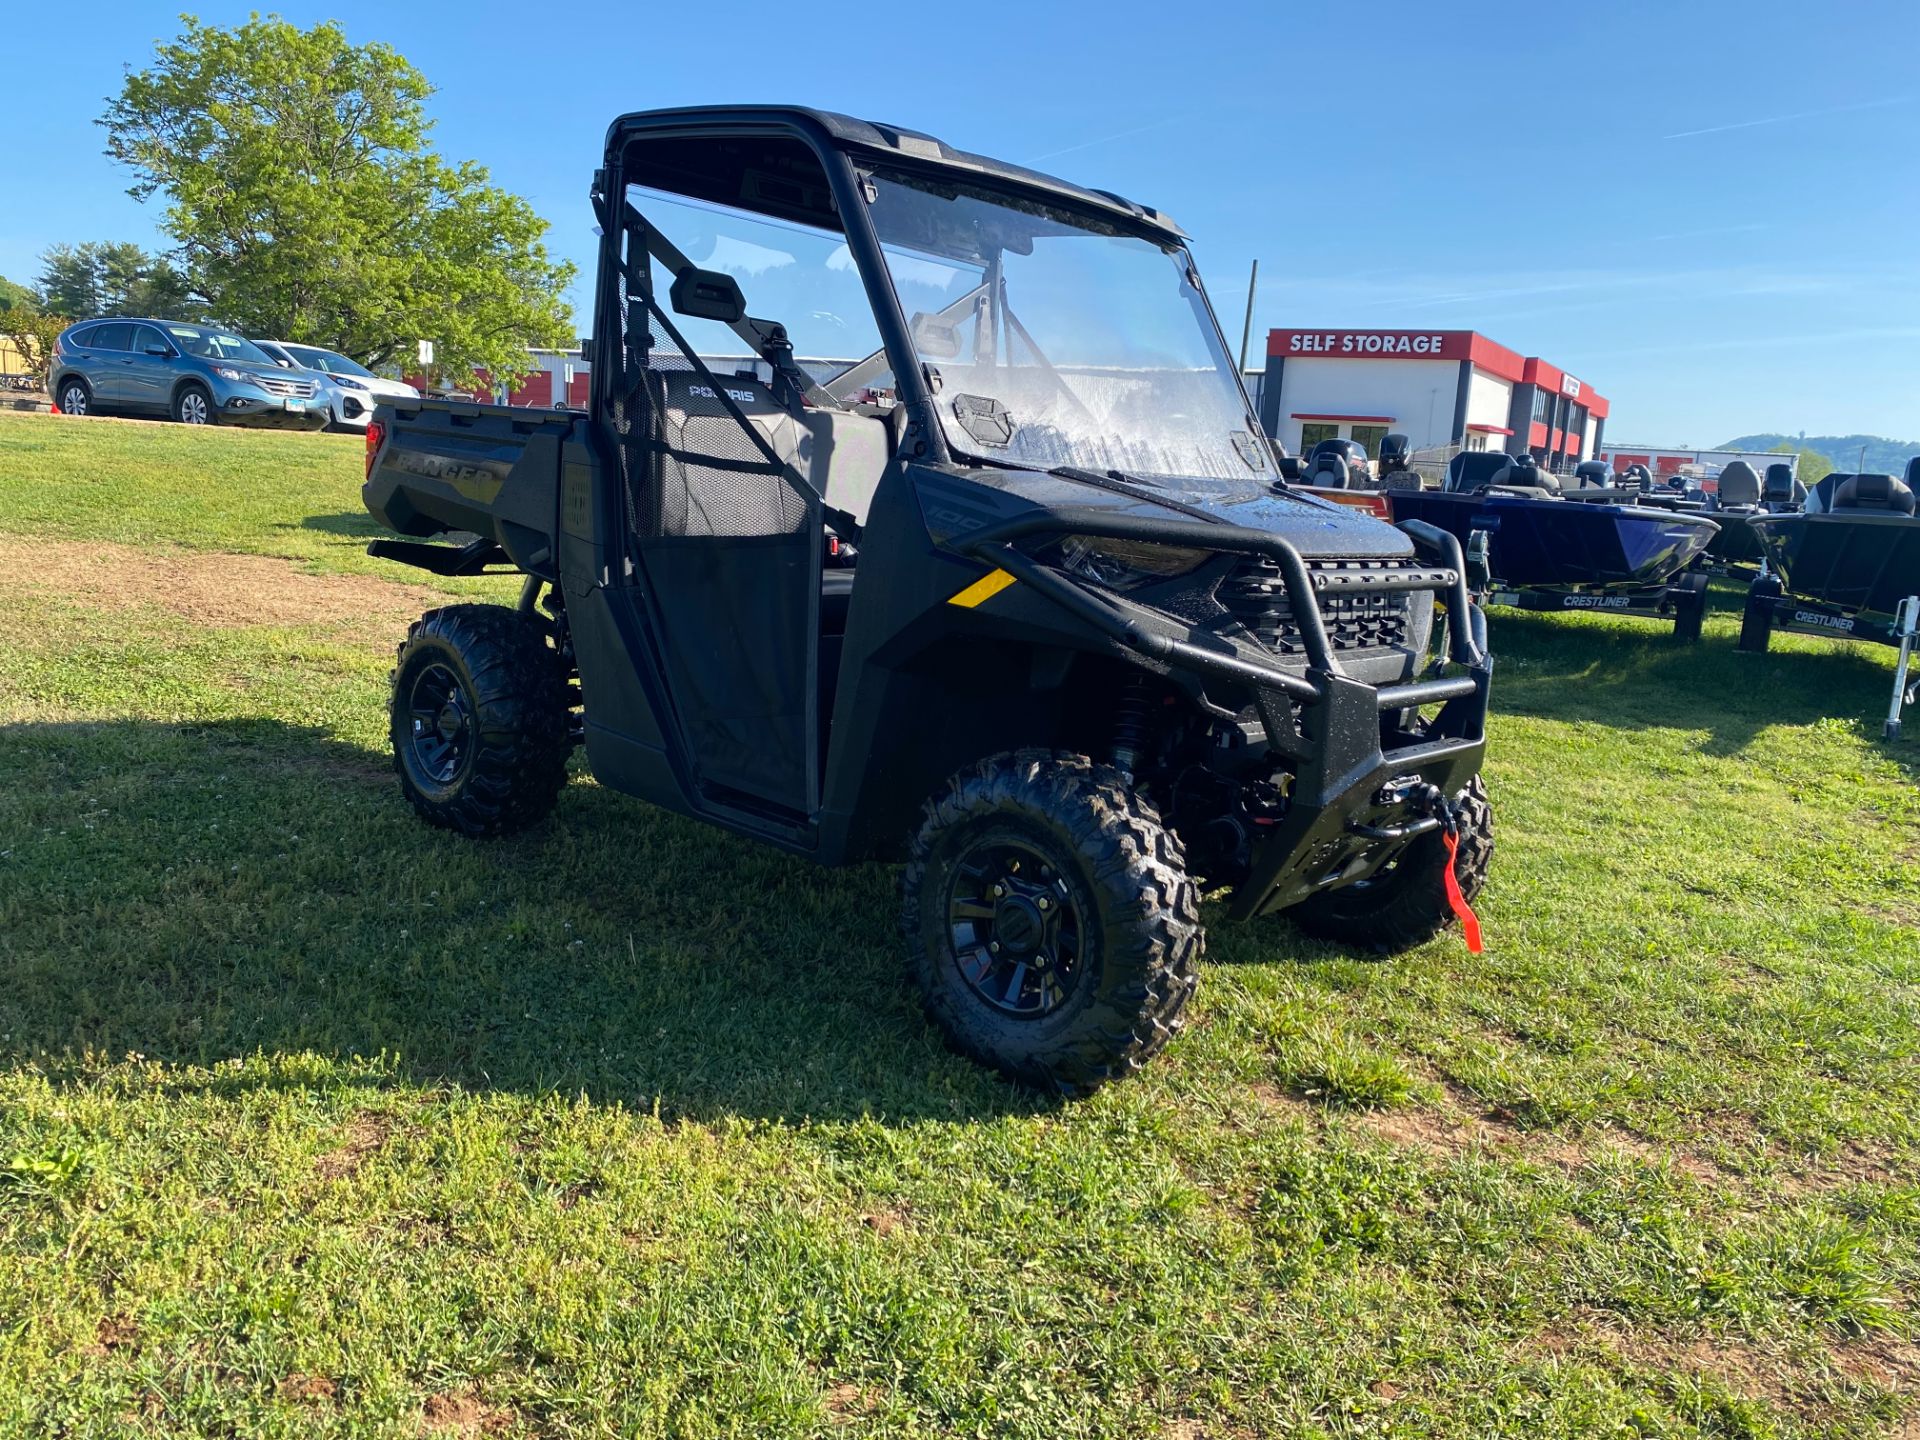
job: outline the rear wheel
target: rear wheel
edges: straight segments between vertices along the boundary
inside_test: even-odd
[[[1393,953],[1419,944],[1435,935],[1453,918],[1445,887],[1446,850],[1441,832],[1433,831],[1415,838],[1385,867],[1366,879],[1307,899],[1284,912],[1301,930],[1320,939]],[[1492,808],[1482,781],[1477,774],[1457,799],[1460,830],[1453,871],[1465,899],[1471,902],[1484,887],[1493,851]]]
[[[176,394],[172,404],[172,417],[176,422],[191,425],[205,425],[215,423],[216,414],[210,393],[203,387],[197,384],[184,385]]]
[[[955,776],[925,808],[903,881],[903,929],[928,1013],[959,1051],[1028,1085],[1076,1096],[1136,1070],[1177,1033],[1204,946],[1197,901],[1178,840],[1120,772],[1080,756],[1024,751],[992,758]]]
[[[563,785],[570,746],[566,679],[559,659],[535,621],[505,607],[465,604],[432,611],[414,624],[398,650],[390,709],[390,736],[402,789],[412,807],[428,822],[472,836],[496,836],[523,829],[549,814]]]
[[[92,402],[90,387],[82,379],[70,378],[62,383],[58,396],[58,407],[64,414],[82,416],[89,414]]]

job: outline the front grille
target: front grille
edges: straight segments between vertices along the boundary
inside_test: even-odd
[[[257,382],[269,392],[277,396],[289,398],[310,398],[315,392],[316,385],[312,382],[272,375],[260,375]]]
[[[1267,648],[1282,657],[1303,656],[1305,649],[1277,563],[1264,556],[1248,556],[1219,584],[1215,598]],[[1319,602],[1328,639],[1336,652],[1374,649],[1405,644],[1412,592],[1354,593],[1331,587],[1319,589]],[[1357,578],[1369,572],[1395,571],[1419,567],[1393,560],[1315,560],[1307,565],[1316,578],[1344,573]]]

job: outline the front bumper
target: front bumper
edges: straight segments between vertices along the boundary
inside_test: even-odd
[[[252,385],[215,381],[214,402],[219,423],[264,428],[300,429],[305,430],[322,428],[328,423],[329,413],[325,396],[318,392],[307,398],[278,396]]]
[[[1164,521],[1092,511],[1060,511],[1020,519],[971,538],[959,548],[983,563],[1000,568],[1150,662],[1231,685],[1251,696],[1273,754],[1289,762],[1293,779],[1287,811],[1255,845],[1251,872],[1237,887],[1230,911],[1236,920],[1285,908],[1313,895],[1364,879],[1438,821],[1407,813],[1404,782],[1418,779],[1452,799],[1467,786],[1483,757],[1492,667],[1483,615],[1471,599],[1459,542],[1438,527],[1412,520],[1401,525],[1427,566],[1404,573],[1315,577],[1293,545],[1271,533],[1194,521]],[[1264,555],[1276,562],[1306,654],[1303,672],[1176,638],[1122,612],[1092,591],[1029,556],[1012,541],[1068,533]],[[1359,680],[1342,665],[1326,634],[1319,593],[1335,586],[1434,592],[1445,608],[1444,656],[1428,679],[1376,685]],[[1421,727],[1409,723],[1412,714],[1432,704],[1442,708]]]

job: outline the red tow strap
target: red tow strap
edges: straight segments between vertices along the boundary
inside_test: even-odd
[[[1456,831],[1448,830],[1442,833],[1448,857],[1444,869],[1445,893],[1451,909],[1461,923],[1469,953],[1480,954],[1484,949],[1479,921],[1466,899],[1459,885],[1455,868],[1458,839]]]

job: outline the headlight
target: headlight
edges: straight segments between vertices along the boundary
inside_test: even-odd
[[[363,391],[369,388],[364,381],[354,378],[338,375],[330,375],[330,379],[336,386],[347,389]]]
[[[1066,537],[1052,547],[1057,562],[1068,571],[1107,588],[1123,591],[1191,572],[1211,558],[1213,552],[1144,541],[1075,535]]]
[[[256,377],[250,373],[242,371],[232,367],[216,366],[213,371],[217,377],[236,383],[259,383]]]

